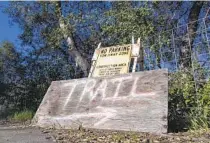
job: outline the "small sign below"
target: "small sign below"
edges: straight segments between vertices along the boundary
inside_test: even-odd
[[[104,48],[96,49],[96,51],[94,52],[98,53],[97,55],[97,59],[92,73],[92,77],[99,77],[115,75],[121,74],[128,73],[129,69],[129,64],[131,57],[131,49],[132,45],[130,44],[126,45],[124,45],[108,47]]]

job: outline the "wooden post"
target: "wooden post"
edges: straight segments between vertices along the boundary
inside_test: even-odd
[[[138,38],[137,43],[139,46],[140,50],[139,51],[139,55],[138,62],[140,67],[140,71],[143,71],[144,69],[144,50],[140,40],[140,38]]]
[[[132,57],[134,61],[133,62],[132,72],[140,71],[139,70],[139,66],[142,71],[143,68],[142,61],[140,65],[140,62],[139,62],[142,57],[144,57],[142,55],[143,53],[139,50],[141,50],[140,39],[139,37],[136,44],[134,44],[134,39],[132,36]],[[139,65],[137,70],[136,68],[137,63],[138,64]]]
[[[90,70],[88,77],[89,79],[92,75],[92,73],[95,67],[96,62],[98,57],[98,53],[95,52],[101,47],[101,42],[97,45],[99,46],[95,49],[94,54],[92,58],[92,62]]]
[[[138,56],[133,57],[134,61],[133,62],[132,72],[135,72],[136,71],[137,57]],[[135,48],[134,41],[134,36],[132,34],[132,51],[136,50],[133,48]],[[132,54],[134,54],[133,52]]]

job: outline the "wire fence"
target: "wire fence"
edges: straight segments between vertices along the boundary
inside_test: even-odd
[[[146,38],[142,45],[144,49],[144,70],[150,70],[166,68],[172,73],[179,71],[183,71],[191,73],[193,76],[192,82],[195,82],[195,88],[197,89],[200,82],[203,82],[208,80],[210,76],[210,45],[209,41],[210,35],[210,16],[206,16],[206,17],[190,23],[184,25],[178,26],[174,28],[154,35],[154,36]],[[195,32],[189,30],[193,26],[198,28]],[[202,76],[201,74],[202,71]]]
[[[193,82],[203,82],[207,80],[210,76],[210,40],[209,42],[210,36],[210,14],[205,17],[196,21],[175,27],[175,28],[158,33],[151,37],[146,38],[143,42],[142,46],[144,49],[144,70],[152,70],[166,68],[172,73],[179,71],[183,71],[191,73],[193,76]],[[76,69],[75,73],[75,77],[81,77],[77,75],[84,73],[82,71]],[[189,27],[195,26],[196,28],[195,32],[189,31]],[[202,77],[198,73],[202,71]]]
[[[206,87],[204,86],[208,83],[210,76],[210,16],[207,11],[207,15],[203,18],[193,22],[178,26],[172,29],[158,33],[151,37],[146,38],[143,42],[142,46],[144,50],[144,70],[154,70],[158,69],[167,68],[169,72],[169,127],[174,128],[183,128],[187,123],[182,123],[182,121],[185,122],[189,119],[189,116],[193,117],[190,122],[194,124],[195,126],[199,124],[203,126],[205,122],[208,127],[210,123],[209,112],[210,114],[210,107],[205,103],[209,102],[210,96],[209,89],[205,94],[202,92]],[[176,88],[178,90],[173,90]]]

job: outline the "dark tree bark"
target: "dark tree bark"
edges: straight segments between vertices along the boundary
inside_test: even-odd
[[[204,3],[205,2],[199,1],[195,1],[192,6],[190,10],[189,16],[188,19],[188,31],[189,37],[183,39],[183,47],[181,47],[180,52],[180,64],[182,69],[185,68],[183,69],[191,68],[192,66],[191,56],[192,52],[191,51],[194,40],[196,36],[196,31],[198,26],[198,22],[197,21],[199,17],[200,12]]]
[[[189,21],[188,30],[188,31],[190,35],[191,40],[191,44],[192,44],[196,35],[195,33],[197,29],[198,24],[199,23],[194,21],[198,20],[200,12],[202,8],[204,2],[200,1],[196,1],[194,2],[189,14],[189,18],[188,23]]]

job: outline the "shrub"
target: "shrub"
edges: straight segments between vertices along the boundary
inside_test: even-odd
[[[169,120],[168,118],[169,131],[175,132],[182,131],[185,129],[187,129],[189,126],[190,121],[189,116],[190,111],[188,107],[192,105],[194,100],[195,91],[193,87],[193,83],[191,82],[193,79],[192,75],[182,72],[178,72],[174,73],[171,73],[169,76],[169,114],[168,112]]]
[[[188,72],[178,71],[180,72],[173,73],[169,75],[170,80],[169,81],[169,117],[168,121],[169,127],[169,131],[176,132],[191,129],[195,130],[200,129],[205,129],[209,128],[210,124],[209,120],[210,116],[210,109],[209,111],[210,103],[210,81],[203,83],[198,86],[197,87],[197,92],[195,86],[195,82],[192,74]]]
[[[33,112],[28,110],[27,110],[20,112],[16,112],[12,118],[12,120],[17,121],[26,122],[24,121],[31,120],[33,117]]]
[[[191,110],[191,129],[195,130],[202,129],[208,129],[210,126],[210,94],[210,81],[209,81],[205,83],[202,88],[199,89],[197,96],[197,107],[193,110]]]

